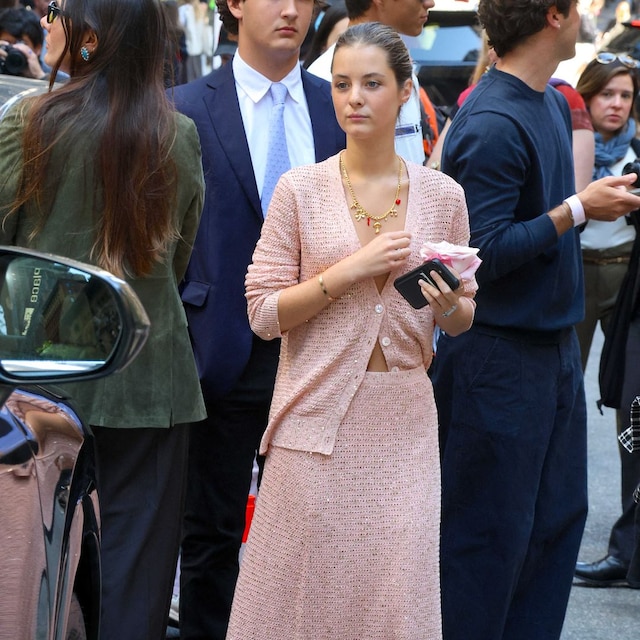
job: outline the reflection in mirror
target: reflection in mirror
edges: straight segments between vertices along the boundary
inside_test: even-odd
[[[41,375],[47,371],[73,373],[98,370],[103,366],[117,345],[122,329],[116,298],[108,284],[80,269],[30,256],[0,256],[0,361],[8,373],[18,373],[24,377]]]

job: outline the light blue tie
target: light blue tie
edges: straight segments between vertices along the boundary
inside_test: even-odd
[[[273,83],[270,88],[273,103],[269,120],[269,136],[267,158],[261,201],[263,215],[266,216],[267,212],[276,184],[283,173],[290,169],[290,165],[284,123],[284,107],[287,89],[283,83]]]

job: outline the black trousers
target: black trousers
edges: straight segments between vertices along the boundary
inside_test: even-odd
[[[252,477],[253,462],[267,423],[279,353],[279,341],[265,342],[255,337],[250,360],[241,378],[230,393],[219,399],[205,398],[208,419],[191,427],[188,472],[188,483],[181,555],[180,600],[180,640],[225,640],[239,566],[238,557],[245,525],[246,505]]]
[[[634,531],[635,503],[632,495],[640,480],[640,451],[629,453],[622,445],[618,444],[620,454],[621,470],[621,497],[622,513],[613,526],[610,537],[608,553],[629,565],[637,543]],[[640,317],[633,320],[630,326],[627,342],[624,380],[621,398],[621,407],[619,412],[618,433],[628,428],[630,424],[630,411],[631,405],[636,396],[640,395],[640,374],[638,370],[638,364],[640,360]]]
[[[98,474],[98,487],[101,509],[102,614],[100,629],[100,640],[164,640],[179,548],[184,499],[189,428],[185,424],[166,429],[143,428],[123,429],[93,427],[96,443]]]

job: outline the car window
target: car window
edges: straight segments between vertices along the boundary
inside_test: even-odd
[[[442,27],[438,25],[427,24],[420,35],[412,39],[408,44],[412,58],[416,61],[428,61],[475,62],[479,56],[481,45],[481,39],[472,26],[452,26]]]

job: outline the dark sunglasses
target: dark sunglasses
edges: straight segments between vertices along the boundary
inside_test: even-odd
[[[49,2],[46,16],[46,20],[48,24],[52,24],[58,16],[63,16],[68,15],[60,8],[55,0]]]
[[[626,54],[616,54],[612,52],[600,52],[596,57],[596,61],[601,64],[609,64],[617,60],[627,68],[636,69],[640,67],[640,61]]]

